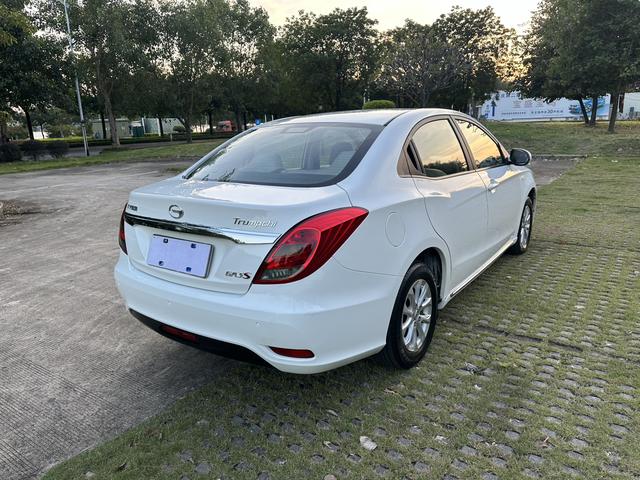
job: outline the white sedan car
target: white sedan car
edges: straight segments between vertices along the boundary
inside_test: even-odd
[[[525,167],[532,155],[518,148],[508,152],[477,120],[457,112],[437,109],[344,112],[291,118],[264,124],[235,137],[213,150],[181,175],[132,191],[123,213],[119,236],[121,252],[115,271],[117,286],[132,314],[148,326],[175,340],[222,354],[255,358],[286,372],[313,373],[328,370],[375,354],[388,365],[407,369],[420,361],[431,342],[439,312],[450,300],[505,252],[524,253],[529,245],[536,199],[535,183],[531,171]]]

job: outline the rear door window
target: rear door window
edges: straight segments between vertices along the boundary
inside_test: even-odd
[[[412,140],[416,148],[424,174],[429,177],[441,177],[468,171],[469,169],[461,146],[451,124],[445,119],[428,122],[419,128],[414,134]]]
[[[261,127],[243,136],[221,148],[215,149],[200,162],[188,177],[196,180],[290,186],[317,186],[335,183],[348,175],[362,158],[381,130],[382,126],[358,124],[314,123],[316,124],[287,124]]]

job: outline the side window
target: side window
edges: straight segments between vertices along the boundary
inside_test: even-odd
[[[498,166],[506,164],[504,159],[498,146],[491,137],[484,132],[481,128],[474,124],[463,120],[456,120],[468,144],[474,159],[475,165],[477,169]]]
[[[448,120],[437,120],[428,123],[419,128],[415,133],[413,137],[413,141],[421,161],[423,172],[427,177],[440,177],[457,173],[468,171],[468,168],[462,148]]]

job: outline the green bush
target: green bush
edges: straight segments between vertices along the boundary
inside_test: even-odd
[[[18,146],[18,145],[12,143],[0,145],[0,163],[14,162],[22,160],[22,152]]]
[[[33,160],[37,160],[39,155],[43,154],[46,150],[46,147],[44,143],[39,141],[34,140],[30,140],[22,143],[20,146],[21,149],[24,154],[33,158]]]
[[[383,109],[394,108],[396,107],[394,102],[390,100],[372,100],[367,102],[363,105],[363,109]]]
[[[180,133],[185,133],[186,131],[185,127],[181,125],[177,125],[173,127],[173,132]]]
[[[55,158],[60,158],[64,156],[69,150],[69,144],[65,141],[51,141],[46,143],[46,149],[51,156]]]

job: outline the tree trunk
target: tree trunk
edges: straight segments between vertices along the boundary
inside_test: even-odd
[[[191,122],[189,117],[185,117],[184,122],[185,131],[186,137],[186,143],[190,145],[193,141],[192,136],[192,131]]]
[[[164,137],[163,122],[162,117],[158,117],[159,127],[159,132],[161,137]]]
[[[591,126],[595,126],[596,124],[597,116],[598,104],[598,100],[599,96],[598,95],[594,95],[593,97],[592,95],[592,107],[591,116],[589,124]]]
[[[210,109],[208,112],[207,110],[209,129],[209,134],[213,134],[214,132],[213,123],[212,112]]]
[[[608,129],[608,133],[615,133],[615,125],[618,113],[619,107],[620,93],[612,93],[611,96],[610,115]]]
[[[2,145],[8,143],[8,131],[7,120],[4,112],[0,111],[0,145]]]
[[[423,86],[420,91],[420,106],[421,108],[425,108],[426,106],[426,88]]]
[[[242,115],[243,121],[243,131],[246,130],[247,130],[247,112],[245,111],[244,110]]]
[[[586,110],[582,96],[578,96],[578,100],[582,114],[585,126],[588,126],[589,122],[589,119],[588,114]]]
[[[24,108],[23,108],[25,115],[27,126],[28,131],[30,140],[34,140],[34,136],[33,129],[32,121],[28,110]]]
[[[239,108],[236,108],[235,112],[236,124],[236,130],[238,133],[242,131],[242,124],[241,113]]]
[[[107,93],[103,93],[104,102],[105,106],[105,110],[108,118],[110,128],[110,132],[111,142],[112,146],[117,148],[120,147],[119,132],[118,134],[116,118],[112,108],[111,99]]]
[[[107,138],[106,126],[104,112],[105,111],[101,110],[100,115],[102,131],[102,136],[103,140],[106,140]]]

